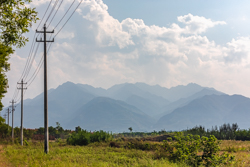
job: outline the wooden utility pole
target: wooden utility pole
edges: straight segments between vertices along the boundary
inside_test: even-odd
[[[46,43],[49,42],[54,42],[54,38],[52,41],[47,41],[46,38],[46,33],[54,33],[54,29],[53,31],[46,31],[46,24],[44,24],[44,31],[40,31],[36,30],[37,33],[43,33],[44,35],[44,40],[41,39],[39,40],[36,39],[36,42],[43,42],[44,44],[44,135],[45,139],[44,144],[44,152],[47,154],[49,151],[49,139],[48,122],[48,107],[47,90],[47,48]]]
[[[20,141],[21,139],[20,143],[22,147],[23,145],[23,89],[27,89],[28,88],[23,88],[23,85],[28,83],[23,83],[23,79],[22,78],[21,83],[17,83],[17,84],[21,84],[21,88],[17,88],[20,89],[21,89],[21,120],[20,135]]]
[[[14,143],[14,109],[15,111],[14,106],[14,102],[15,104],[14,99],[10,102],[12,105],[12,143]]]
[[[6,112],[3,116],[4,120],[5,118],[5,123],[7,123],[6,116],[7,118]]]
[[[9,106],[7,110],[8,116],[8,131],[9,129],[9,115],[10,111]]]

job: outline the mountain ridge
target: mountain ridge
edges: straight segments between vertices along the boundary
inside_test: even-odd
[[[121,131],[126,131],[127,126],[131,127],[128,123],[129,122],[139,130],[155,130],[152,128],[166,129],[165,125],[159,126],[157,128],[157,122],[163,117],[170,114],[179,108],[185,107],[190,103],[207,95],[220,95],[225,94],[212,88],[203,87],[197,84],[192,83],[187,85],[178,86],[173,88],[165,88],[158,85],[151,86],[144,83],[127,83],[115,85],[107,89],[100,88],[96,88],[90,85],[84,84],[75,84],[71,82],[67,82],[54,89],[50,89],[48,95],[49,126],[55,126],[55,122],[60,122],[63,128],[69,128],[73,129],[81,124],[81,122],[77,116],[77,113],[82,116],[83,121],[88,122],[82,113],[87,114],[89,120],[94,120],[98,118],[98,121],[94,124],[82,125],[92,130],[95,129],[105,128],[107,130],[112,130],[112,126],[109,125],[108,118],[112,118],[114,125],[113,127],[115,131],[119,131],[119,126]],[[32,99],[28,99],[24,101],[24,127],[31,128],[35,128],[43,126],[43,94],[41,94]],[[15,114],[15,126],[20,125],[20,108],[17,108]],[[119,125],[120,121],[113,121],[116,120],[120,120],[122,116],[127,119],[127,124],[123,126]],[[237,103],[237,107],[241,108],[241,112],[244,113],[244,105],[248,107],[247,101],[246,103]],[[102,112],[106,113],[109,117],[98,117],[98,111],[101,115]],[[163,98],[168,96],[178,100],[171,102],[165,98]],[[96,105],[92,104],[91,108],[86,108],[94,98]],[[97,101],[98,98],[104,99],[102,103]],[[186,120],[186,125],[190,125],[190,120]],[[232,113],[236,112],[232,105]],[[245,99],[240,96],[235,99]],[[164,92],[173,92],[166,95]],[[129,113],[130,119],[125,113]],[[175,119],[176,123],[181,120]],[[233,99],[230,103],[234,103]],[[90,109],[90,113],[86,112]],[[164,94],[164,97],[160,95]]]

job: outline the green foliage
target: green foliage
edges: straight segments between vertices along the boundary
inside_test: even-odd
[[[0,116],[0,125],[6,124],[5,123],[5,119]]]
[[[8,85],[8,81],[5,73],[10,69],[10,64],[8,63],[9,55],[13,53],[13,51],[11,47],[5,45],[0,42],[0,100],[4,97],[4,95],[7,91]],[[0,110],[2,110],[3,106],[4,105],[0,102]]]
[[[128,149],[136,149],[141,150],[145,151],[143,150],[149,150],[147,151],[152,150],[157,150],[159,148],[159,144],[154,144],[147,142],[139,141],[133,140],[135,141],[128,142],[124,147]]]
[[[28,144],[27,140],[24,140],[24,144],[27,146],[29,146],[29,142]]]
[[[145,132],[132,132],[134,133],[125,132],[113,135],[117,138],[118,137],[141,137],[154,136],[167,134],[172,133],[172,131],[168,132],[164,131],[166,130],[160,130],[162,131]]]
[[[21,47],[25,45],[25,41],[26,43],[29,39],[22,34],[29,32],[28,27],[32,25],[32,22],[36,22],[38,20],[37,15],[37,13],[34,8],[30,8],[24,3],[29,3],[32,1],[30,0],[2,0],[0,4],[0,28],[1,32],[0,39],[0,43],[4,44],[6,46],[14,46]]]
[[[13,50],[12,46],[21,47],[23,47],[28,40],[29,39],[22,34],[29,32],[28,28],[32,23],[37,21],[38,20],[37,16],[37,12],[35,12],[34,8],[29,8],[25,3],[25,2],[30,4],[31,0],[1,0],[0,7],[0,100],[5,96],[3,95],[7,92],[8,84],[8,80],[7,80],[5,72],[6,72],[10,69],[10,65],[8,61],[10,54],[12,54],[14,50]],[[1,111],[3,106],[1,102],[0,101],[0,109]]]
[[[3,119],[0,115],[0,138],[5,138],[9,136],[11,127],[6,124],[5,123],[5,119]]]
[[[167,152],[169,159],[174,162],[184,162],[189,165],[194,166],[198,166],[202,165],[207,166],[213,166],[230,163],[234,160],[234,157],[228,154],[229,153],[224,153],[220,156],[218,152],[220,149],[219,144],[220,144],[218,140],[213,136],[200,138],[200,136],[196,135],[195,136],[191,135],[183,136],[179,135],[181,136],[175,136],[175,138],[173,142],[165,141],[164,142],[163,146]]]
[[[217,139],[222,140],[240,140],[244,141],[246,140],[250,140],[250,129],[246,130],[247,129],[239,129],[239,128],[236,122],[235,124],[229,125],[231,124],[224,124],[218,127],[216,126],[211,129],[209,129],[205,130],[205,127],[199,126],[197,126],[191,129],[189,129],[182,132],[186,135],[190,134],[194,135],[197,135],[209,137],[210,135],[214,135]]]
[[[58,126],[54,127],[50,126],[49,129],[49,133],[50,135],[55,137],[56,138],[61,138],[66,139],[68,136],[69,132],[68,130],[64,130],[61,126],[59,122],[56,122],[56,125]]]
[[[97,142],[108,141],[112,140],[113,137],[112,134],[110,134],[101,130],[102,131],[89,132],[85,130],[78,130],[78,132],[77,133],[73,133],[67,140],[67,143],[71,145],[88,145],[90,143]]]

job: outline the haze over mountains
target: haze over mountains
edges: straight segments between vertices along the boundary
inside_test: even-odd
[[[73,129],[77,126],[81,126],[83,129],[92,130],[101,130],[119,132],[128,131],[128,127],[132,127],[134,131],[171,130],[182,130],[187,128],[191,128],[197,125],[203,125],[209,128],[215,125],[220,125],[224,123],[238,123],[240,128],[250,128],[250,122],[246,119],[250,117],[250,99],[243,96],[237,95],[230,96],[211,88],[203,87],[193,83],[183,86],[179,86],[168,89],[158,85],[152,86],[142,83],[137,83],[133,84],[127,83],[116,85],[108,89],[99,88],[95,88],[89,85],[79,84],[75,84],[71,82],[67,82],[54,89],[49,90],[48,96],[49,126],[55,126],[55,122],[59,122],[63,128],[69,129]],[[24,127],[29,128],[34,128],[43,127],[43,93],[33,99],[28,99],[24,101]],[[14,119],[15,126],[20,126],[20,104],[16,109]]]

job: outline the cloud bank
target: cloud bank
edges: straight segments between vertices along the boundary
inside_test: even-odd
[[[120,22],[109,14],[107,5],[101,0],[84,0],[77,12],[69,23],[57,38],[49,54],[49,80],[50,87],[55,87],[67,80],[78,83],[84,83],[99,87],[103,87],[107,88],[115,84],[126,82],[144,82],[152,85],[157,84],[168,87],[194,82],[204,86],[214,87],[226,93],[239,93],[250,97],[250,90],[248,91],[250,80],[247,76],[250,72],[249,56],[250,50],[250,37],[239,37],[230,41],[224,46],[218,45],[213,41],[208,39],[204,34],[209,29],[219,26],[225,26],[226,22],[189,14],[177,17],[177,22],[167,27],[161,27],[154,25],[146,25],[142,19],[138,19],[126,18]],[[18,56],[13,56],[10,61],[13,64],[11,74],[21,76],[15,70]],[[42,1],[35,1],[34,4],[39,5],[49,4],[47,0]],[[35,89],[40,83],[35,84],[29,89]],[[64,7],[71,2],[66,1]],[[65,8],[60,12],[65,12]],[[34,90],[34,94],[39,92]],[[39,79],[35,82],[40,82]]]

